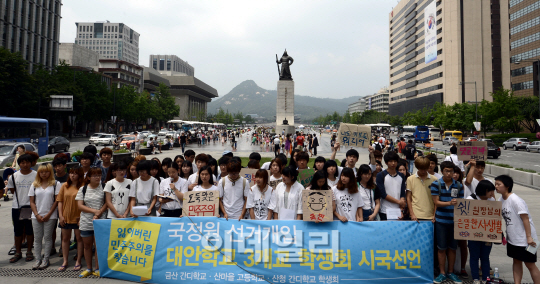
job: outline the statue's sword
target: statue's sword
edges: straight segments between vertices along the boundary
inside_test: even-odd
[[[280,70],[278,60],[279,62],[278,57],[276,53],[276,62],[278,71],[278,75],[279,77],[281,73]]]

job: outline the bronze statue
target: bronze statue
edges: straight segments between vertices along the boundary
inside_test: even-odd
[[[290,70],[290,65],[292,65],[294,61],[292,57],[288,56],[286,49],[279,61],[276,53],[276,63],[278,64],[279,80],[293,80],[292,77]],[[279,68],[279,64],[281,64],[281,71]]]

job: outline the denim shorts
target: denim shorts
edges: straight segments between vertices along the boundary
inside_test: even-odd
[[[80,233],[81,237],[93,237],[94,235],[94,230],[86,230],[88,231],[81,230]]]
[[[454,224],[444,224],[439,222],[435,222],[436,240],[437,248],[440,250],[445,250],[449,248],[453,250],[457,250],[457,240],[454,239]]]

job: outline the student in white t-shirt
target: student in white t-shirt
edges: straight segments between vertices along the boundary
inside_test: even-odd
[[[123,218],[127,218],[130,210],[129,194],[132,181],[131,179],[124,178],[127,170],[127,164],[121,160],[120,162],[111,164],[108,173],[108,177],[115,177],[107,182],[104,188],[105,196],[105,202],[108,208],[107,218],[110,219]]]
[[[188,190],[193,190],[193,188],[197,185],[198,177],[198,172],[200,169],[208,164],[209,158],[206,154],[200,153],[202,154],[198,154],[195,158],[195,163],[197,170],[191,175],[189,177],[187,181],[188,185]]]
[[[133,213],[133,207],[138,206],[147,206],[147,213],[145,213],[145,216],[155,216],[155,205],[157,201],[157,196],[159,193],[159,182],[155,178],[150,175],[151,166],[149,161],[144,160],[139,162],[137,166],[137,170],[139,174],[139,178],[136,179],[132,182],[129,194],[130,200],[130,213],[132,217],[139,217]]]
[[[332,188],[334,195],[334,199],[336,203],[336,207],[334,211],[334,220],[339,220],[343,222],[352,221],[363,222],[363,210],[364,202],[359,192],[354,171],[350,168],[343,168],[338,184]]]
[[[206,191],[217,190],[219,191],[218,187],[214,185],[215,182],[213,173],[210,166],[205,166],[200,169],[197,184],[193,189],[193,191]]]
[[[338,176],[339,176],[337,163],[333,160],[327,160],[324,166],[323,171],[325,172],[327,176],[327,180],[328,184],[330,187],[334,187],[338,182],[339,181]]]
[[[182,215],[183,201],[183,194],[188,191],[187,188],[187,182],[185,179],[179,178],[179,171],[180,167],[176,163],[172,163],[170,167],[166,170],[169,177],[165,179],[160,183],[159,195],[168,197],[170,198],[163,198],[161,197],[157,200],[161,203],[160,217],[179,217]]]
[[[268,181],[269,180],[268,171],[260,169],[256,172],[255,177],[256,185],[252,186],[248,193],[247,203],[246,208],[249,209],[250,218],[253,220],[271,220],[273,213],[272,211],[268,209],[272,196],[273,188],[269,186]]]
[[[274,189],[276,188],[278,184],[282,182],[282,176],[281,172],[283,167],[282,165],[282,161],[279,157],[274,159],[270,162],[269,170],[270,169],[269,185]]]
[[[273,192],[270,204],[268,208],[273,211],[275,220],[302,220],[302,216],[303,212],[302,207],[302,192],[305,188],[297,181],[298,173],[295,166],[284,167],[282,174],[283,182],[279,183]]]
[[[476,192],[476,188],[480,181],[487,180],[493,183],[490,179],[485,179],[483,175],[485,168],[485,161],[477,161],[472,158],[466,166],[470,168],[464,181],[464,196],[466,197]]]
[[[220,192],[220,208],[225,219],[231,218],[240,220],[246,213],[246,201],[249,190],[249,182],[238,174],[241,169],[241,165],[240,161],[233,158],[228,162],[227,169],[228,176],[224,178],[220,179],[217,186]]]
[[[30,200],[30,205],[33,212],[31,217],[34,234],[34,246],[36,257],[35,263],[32,268],[34,270],[40,270],[45,269],[50,265],[49,260],[51,249],[53,245],[52,238],[53,231],[55,230],[56,222],[58,218],[56,197],[60,190],[61,184],[55,180],[53,168],[51,164],[43,164],[39,166],[36,177],[29,189],[28,195]],[[42,247],[44,250],[44,255],[42,260]],[[44,247],[41,245],[44,241]]]
[[[540,283],[540,271],[536,265],[537,257],[537,253],[532,254],[526,250],[529,245],[536,247],[538,246],[537,233],[531,216],[528,209],[527,205],[524,200],[512,192],[513,186],[513,179],[506,175],[501,175],[495,178],[495,187],[497,192],[503,196],[498,199],[502,202],[502,214],[506,223],[507,251],[507,255],[513,259],[513,274],[515,283],[521,283],[523,272],[523,262],[529,271],[534,283]]]

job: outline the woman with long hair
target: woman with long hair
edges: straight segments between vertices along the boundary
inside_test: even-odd
[[[158,182],[160,182],[165,178],[165,174],[162,167],[160,160],[158,158],[154,158],[150,160],[150,164],[151,168],[150,175],[158,180]]]
[[[274,219],[279,220],[302,220],[302,192],[305,188],[297,181],[298,173],[295,167],[289,167],[291,166],[283,168],[282,174],[283,182],[278,184],[272,196],[271,202],[268,208],[273,211]]]
[[[168,168],[172,167],[173,160],[171,158],[167,157],[163,159],[161,163],[161,167],[164,174],[163,178],[168,178]]]
[[[363,206],[363,221],[376,221],[380,207],[380,194],[372,178],[372,173],[371,168],[368,164],[364,164],[360,166],[357,172],[357,179],[359,187],[360,196],[362,197],[364,205]]]
[[[174,162],[174,163],[178,164],[179,168],[181,168],[182,164],[184,161],[185,160],[183,155],[177,155],[176,157],[175,155]]]
[[[197,184],[193,189],[193,191],[202,191],[219,190],[217,186],[214,185],[213,174],[212,170],[210,166],[206,165],[207,166],[203,166],[199,172],[197,183]]]
[[[332,188],[336,202],[336,207],[334,211],[334,220],[339,220],[343,222],[352,221],[363,222],[363,212],[362,208],[364,204],[359,192],[354,171],[350,168],[344,168],[342,171],[337,185]]]
[[[328,180],[327,182],[330,187],[337,185],[338,181],[338,168],[337,163],[333,160],[327,160],[324,166],[323,171],[326,175]]]
[[[249,189],[246,207],[249,211],[250,218],[253,220],[271,220],[272,214],[269,214],[270,210],[268,209],[272,196],[273,188],[269,186],[268,182],[269,178],[268,171],[259,169],[255,175],[256,184]]]
[[[298,149],[294,149],[293,151],[292,149],[291,157],[289,161],[289,167],[292,167],[296,169],[298,168],[296,159],[299,152],[302,152]]]
[[[79,225],[80,216],[81,212],[75,199],[78,192],[84,183],[84,170],[80,167],[70,169],[69,173],[69,177],[66,183],[63,184],[57,197],[58,204],[59,222],[58,226],[62,231],[62,245],[63,263],[58,269],[58,271],[64,271],[67,269],[69,262],[69,250],[72,230],[74,231],[77,245],[77,259],[73,270],[78,272],[81,268],[81,260],[83,256],[83,241],[80,234]]]
[[[269,168],[270,168],[270,172],[269,183],[274,189],[276,188],[278,183],[282,182],[282,173],[281,175],[282,167],[282,163],[281,159],[277,158],[271,161]]]
[[[126,177],[131,180],[134,180],[138,178],[139,176],[139,175],[136,169],[139,162],[140,161],[135,160],[129,164],[128,167],[127,173]]]
[[[60,190],[61,184],[55,180],[52,164],[48,163],[39,166],[36,177],[29,189],[28,195],[30,200],[30,204],[32,211],[32,226],[34,234],[34,245],[36,257],[36,261],[32,268],[34,270],[42,270],[47,268],[50,264],[49,260],[51,249],[53,245],[52,240],[52,236],[58,218],[56,198]],[[44,240],[44,254],[42,260],[42,244]]]
[[[182,163],[182,164],[179,175],[179,177],[187,180],[193,173],[193,165],[190,161],[186,160]]]
[[[328,180],[326,174],[322,171],[317,171],[313,176],[313,177],[310,183],[306,188],[306,190],[331,190],[331,188],[328,184]]]

